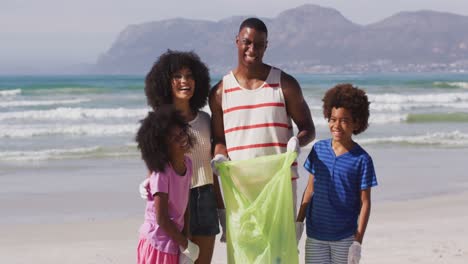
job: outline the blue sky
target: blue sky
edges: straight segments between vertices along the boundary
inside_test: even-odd
[[[425,9],[455,13],[468,16],[468,0],[312,0],[308,1],[298,0],[236,0],[207,0],[187,1],[171,0],[167,1],[155,0],[0,0],[0,70],[16,71],[15,69],[42,67],[58,67],[65,65],[84,63],[94,63],[98,56],[106,51],[112,44],[118,33],[128,25],[177,17],[211,20],[216,21],[223,18],[235,15],[253,15],[261,17],[274,17],[282,11],[308,3],[334,8],[341,12],[347,18],[358,24],[367,24],[375,22],[401,11],[412,11]]]

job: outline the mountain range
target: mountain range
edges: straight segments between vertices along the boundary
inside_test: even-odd
[[[274,18],[260,18],[267,24],[269,44],[263,61],[291,72],[304,72],[371,71],[403,71],[407,70],[418,71],[445,69],[468,69],[468,16],[426,10],[411,12],[401,12],[375,23],[367,25],[360,25],[352,22],[335,9],[308,4],[282,12]],[[159,55],[168,49],[177,50],[194,50],[214,73],[224,73],[235,66],[237,60],[235,40],[239,25],[246,17],[237,16],[215,21],[197,20],[178,18],[158,21],[129,26],[121,32],[109,50],[100,56],[92,71],[96,73],[113,74],[141,74],[146,73]]]

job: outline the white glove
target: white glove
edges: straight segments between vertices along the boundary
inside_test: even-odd
[[[147,200],[147,199],[150,194],[149,189],[148,191],[149,182],[149,178],[144,179],[139,185],[139,191],[141,198]]]
[[[222,228],[222,234],[220,240],[220,242],[226,243],[226,214],[225,209],[219,209],[217,210],[220,224]]]
[[[216,167],[216,165],[223,162],[228,161],[227,157],[221,154],[217,154],[211,161],[210,163],[213,173],[219,176],[219,173]]]
[[[287,152],[297,152],[298,155],[300,150],[299,139],[295,136],[294,136],[290,138],[287,144]]]
[[[297,244],[298,244],[302,236],[302,235],[304,228],[304,223],[302,222],[297,222],[295,223],[296,231],[296,236]]]
[[[199,246],[188,240],[188,244],[186,249],[184,249],[180,246],[179,246],[181,253],[179,259],[179,263],[183,263],[185,262],[181,262],[184,258],[188,258],[190,261],[194,262],[198,259],[199,253]]]
[[[348,264],[358,264],[360,260],[361,256],[361,245],[359,242],[355,241],[351,244],[351,245],[348,252]]]
[[[194,261],[193,261],[183,254],[179,254],[179,262],[177,263],[182,264],[194,264]]]

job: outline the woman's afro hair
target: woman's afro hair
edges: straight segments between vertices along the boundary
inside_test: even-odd
[[[190,100],[190,107],[193,112],[197,112],[207,104],[207,100],[210,87],[210,77],[208,68],[200,59],[198,55],[193,52],[185,52],[168,50],[159,57],[147,75],[145,81],[145,92],[148,104],[155,110],[164,104],[172,104],[172,79],[173,75],[182,69],[187,68],[191,70],[195,83],[195,87],[194,94]]]

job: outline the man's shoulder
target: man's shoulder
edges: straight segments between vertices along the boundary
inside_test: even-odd
[[[210,91],[211,96],[212,95],[217,93],[222,90],[223,86],[223,79],[220,80],[214,85]]]
[[[223,82],[222,78],[219,82],[214,85],[210,91],[209,96],[209,105],[211,109],[211,111],[213,111],[213,107],[221,106],[222,95],[223,87]]]
[[[281,85],[283,89],[295,89],[300,88],[299,84],[295,77],[280,69],[278,69],[281,73]]]

